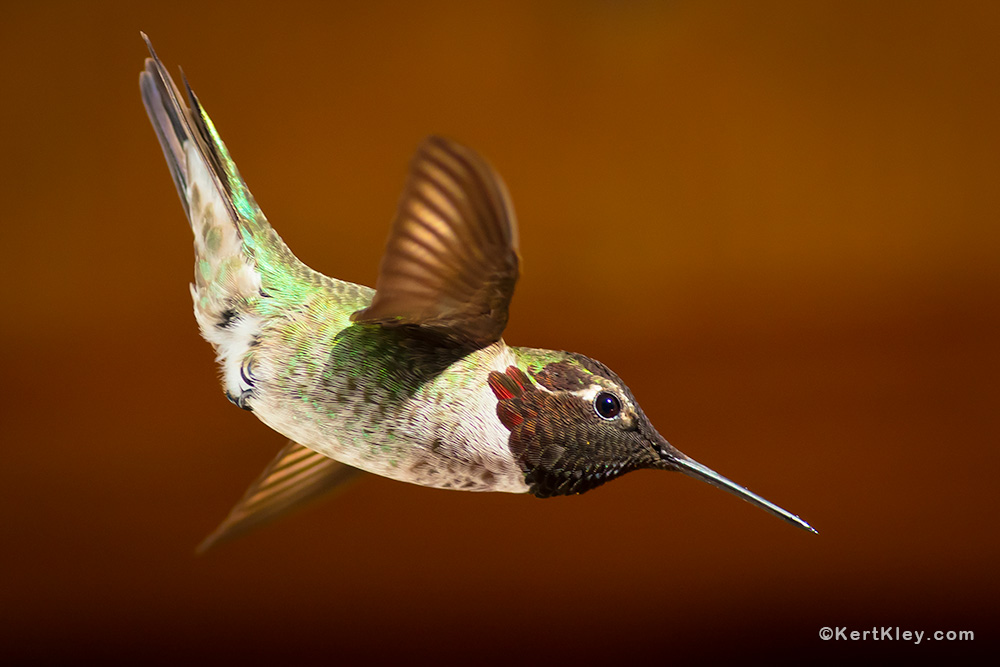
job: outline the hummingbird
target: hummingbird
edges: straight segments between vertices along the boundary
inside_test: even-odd
[[[198,547],[202,552],[343,485],[362,471],[424,486],[455,490],[529,493],[541,498],[585,493],[638,468],[677,471],[723,489],[796,526],[815,533],[810,524],[683,454],[656,431],[626,384],[603,363],[577,353],[511,346],[502,337],[520,267],[517,222],[505,184],[488,162],[470,148],[436,135],[423,140],[412,160],[379,269],[375,289],[326,276],[305,265],[288,248],[260,210],[215,126],[185,78],[183,96],[143,32],[149,54],[139,78],[142,98],[194,235],[195,279],[190,288],[199,332],[214,348],[226,398],[290,440],[216,530]]]

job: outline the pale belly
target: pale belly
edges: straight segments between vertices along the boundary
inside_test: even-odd
[[[496,398],[485,381],[490,370],[502,371],[516,362],[512,353],[502,341],[454,360],[431,358],[440,365],[428,373],[424,361],[409,363],[398,358],[405,350],[384,349],[359,336],[340,336],[328,346],[332,351],[325,363],[300,363],[302,368],[288,372],[288,354],[258,354],[254,361],[255,390],[251,405],[255,414],[268,426],[296,442],[343,463],[382,476],[424,486],[475,491],[527,492],[523,474],[508,448],[509,433],[496,416]],[[358,363],[356,356],[367,352],[370,356]]]

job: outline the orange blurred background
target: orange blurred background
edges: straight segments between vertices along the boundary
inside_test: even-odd
[[[995,646],[997,622],[1000,269],[1000,129],[1000,7],[995,3],[606,2],[478,3],[54,3],[6,8],[1,43],[5,158],[0,174],[5,220],[2,419],[5,450],[0,643],[6,656],[39,661],[123,657],[139,662],[330,662],[367,656],[464,661],[576,661],[608,657],[713,658],[967,655]],[[659,430],[681,450],[808,520],[821,532],[813,537],[702,483],[662,472],[637,472],[583,497],[555,499],[447,492],[368,477],[343,494],[200,558],[192,554],[285,441],[222,397],[210,348],[197,334],[187,287],[192,275],[191,235],[139,97],[137,77],[146,56],[138,31],[144,29],[173,73],[182,65],[271,221],[304,262],[333,276],[371,285],[411,153],[424,135],[444,132],[487,155],[509,185],[520,222],[523,270],[505,340],[512,344],[575,350],[604,361],[626,379]],[[976,641],[905,647],[896,642],[819,640],[822,627],[974,630]]]

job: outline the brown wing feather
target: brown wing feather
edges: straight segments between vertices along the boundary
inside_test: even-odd
[[[472,150],[441,137],[430,137],[421,144],[413,161],[380,268],[375,298],[369,307],[354,314],[353,320],[391,326],[405,324],[425,326],[481,346],[499,340],[506,324],[509,305],[518,276],[517,233],[515,216],[502,180],[486,162]]]
[[[201,553],[216,545],[239,536],[264,523],[277,518],[331,491],[335,488],[352,479],[362,471],[345,465],[302,446],[290,441],[249,488],[242,498],[216,530],[199,545],[197,551]]]

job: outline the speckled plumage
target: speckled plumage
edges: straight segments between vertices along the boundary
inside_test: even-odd
[[[352,476],[346,466],[419,485],[477,491],[531,492],[540,497],[581,493],[639,467],[680,470],[731,492],[803,528],[804,522],[684,456],[656,432],[623,382],[601,363],[573,353],[507,346],[501,337],[519,270],[516,220],[503,181],[479,155],[455,142],[432,136],[421,145],[413,161],[374,290],[320,274],[301,263],[278,236],[256,204],[207,113],[188,86],[186,103],[146,40],[151,54],[139,79],[144,101],[195,237],[194,313],[203,336],[215,347],[227,398],[291,440],[204,547],[226,539],[334,487]]]
[[[506,448],[507,433],[494,416],[495,401],[484,380],[488,371],[515,363],[514,355],[501,340],[482,348],[457,343],[414,326],[387,327],[351,321],[351,315],[372,305],[374,289],[326,277],[301,263],[267,223],[201,106],[192,93],[191,126],[204,122],[211,144],[180,138],[183,160],[172,172],[183,175],[179,186],[195,235],[196,271],[192,291],[196,318],[203,334],[216,348],[227,396],[240,407],[254,412],[264,423],[303,446],[362,470],[422,485],[473,490],[526,491],[523,475]],[[162,108],[172,91],[154,64],[149,76],[143,90],[150,106]],[[219,180],[210,167],[214,161],[221,165]]]

